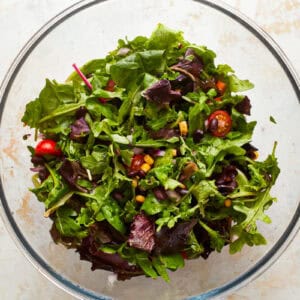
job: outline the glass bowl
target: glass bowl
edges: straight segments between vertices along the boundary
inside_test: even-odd
[[[266,270],[280,255],[292,239],[299,228],[300,207],[299,203],[300,195],[299,174],[300,159],[299,154],[300,142],[298,123],[300,112],[300,99],[299,82],[294,71],[283,53],[270,37],[248,19],[232,9],[216,1],[156,0],[141,1],[115,0],[108,1],[86,0],[73,5],[51,20],[27,43],[13,63],[1,87],[1,190],[2,215],[10,232],[27,257],[39,271],[60,287],[78,298],[103,299],[203,299],[222,295],[245,284]],[[217,53],[217,63],[227,63],[235,69],[239,77],[250,79],[256,86],[248,95],[252,101],[252,118],[259,121],[252,141],[260,150],[260,157],[264,158],[270,153],[275,140],[279,142],[277,150],[281,172],[272,194],[280,200],[267,211],[274,223],[268,225],[259,223],[259,228],[268,240],[267,246],[245,247],[242,252],[232,256],[228,254],[228,247],[224,248],[221,254],[215,252],[206,260],[201,259],[188,261],[184,268],[171,274],[171,284],[139,276],[128,281],[111,283],[109,272],[103,270],[91,271],[89,262],[80,261],[77,253],[53,242],[49,233],[51,221],[43,217],[43,207],[27,189],[31,186],[30,155],[26,148],[29,142],[34,144],[33,137],[25,142],[22,137],[30,132],[20,121],[27,102],[35,97],[43,86],[45,77],[62,81],[72,72],[72,63],[82,64],[90,59],[104,56],[107,52],[115,48],[118,39],[126,36],[130,39],[138,35],[149,35],[158,23],[162,23],[172,28],[182,30],[186,39],[195,43],[206,45]],[[270,116],[274,117],[277,124],[270,123]]]

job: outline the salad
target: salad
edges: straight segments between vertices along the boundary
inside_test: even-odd
[[[168,270],[174,271],[183,266],[186,259],[207,258],[212,251],[220,252],[227,244],[231,254],[241,251],[244,246],[262,245],[267,243],[257,226],[257,221],[272,222],[264,212],[276,199],[271,196],[270,191],[280,171],[275,156],[276,142],[271,154],[263,161],[257,161],[258,151],[251,143],[256,121],[249,122],[246,117],[251,113],[250,99],[243,92],[254,87],[250,81],[239,79],[232,68],[225,64],[215,65],[215,53],[206,47],[193,44],[185,40],[182,32],[171,30],[160,23],[150,37],[139,36],[131,40],[119,40],[117,48],[104,58],[89,61],[79,69],[74,63],[74,71],[63,84],[46,78],[46,84],[36,99],[28,103],[22,121],[35,130],[35,137],[41,139],[34,148],[30,146],[34,187],[30,189],[45,206],[45,216],[53,220],[51,232],[53,240],[77,251],[81,259],[90,261],[93,269],[104,269],[114,272],[121,281],[140,274],[169,281]]]

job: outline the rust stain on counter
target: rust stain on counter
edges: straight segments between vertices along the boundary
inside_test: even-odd
[[[16,155],[16,145],[17,143],[15,139],[11,137],[9,145],[7,147],[3,148],[3,152],[11,159],[13,160],[15,164],[20,165],[20,163]]]
[[[21,206],[16,212],[21,219],[28,225],[32,225],[33,224],[32,215],[32,210],[30,206],[30,200],[31,194],[32,193],[28,192],[23,196]]]

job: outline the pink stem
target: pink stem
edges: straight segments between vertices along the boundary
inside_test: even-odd
[[[92,90],[92,86],[91,84],[86,77],[76,65],[75,63],[72,65],[75,70],[84,82],[89,89]]]

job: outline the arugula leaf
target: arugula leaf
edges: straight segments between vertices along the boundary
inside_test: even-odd
[[[254,84],[252,83],[248,80],[242,80],[238,78],[238,77],[234,75],[230,75],[229,78],[229,87],[232,92],[241,92],[254,88]]]
[[[57,229],[60,233],[62,235],[68,237],[74,237],[74,236],[80,239],[84,237],[88,234],[87,230],[82,229],[80,225],[77,223],[75,218],[77,214],[73,209],[65,207],[61,207],[57,209],[55,219],[55,224]]]
[[[199,223],[207,232],[209,234],[210,240],[210,246],[211,248],[216,250],[217,252],[221,252],[221,251],[225,244],[225,241],[218,232],[209,227],[209,226],[200,220]]]
[[[220,64],[216,67],[215,71],[217,74],[222,75],[228,75],[228,73],[234,73],[234,71],[229,65],[225,64]]]
[[[176,270],[179,268],[185,267],[184,266],[184,260],[180,253],[175,253],[177,254],[162,255],[160,256],[160,260],[164,263],[167,268],[171,270]]]
[[[201,215],[204,217],[205,215],[205,209],[210,199],[214,199],[216,201],[220,201],[224,199],[224,197],[218,190],[213,180],[203,180],[198,183],[192,186],[191,188],[191,192],[198,202]]]
[[[121,209],[117,203],[116,201],[111,198],[110,198],[108,203],[106,203],[102,206],[101,210],[105,218],[115,229],[124,234],[126,233],[126,227],[122,220],[120,216],[121,214]]]
[[[109,158],[107,154],[107,150],[104,148],[95,148],[95,149],[91,154],[86,156],[81,156],[80,161],[83,167],[89,170],[93,175],[102,174],[104,173],[105,169],[109,167],[109,162],[110,162]]]
[[[205,162],[207,170],[205,176],[208,177],[212,174],[215,168],[217,163],[223,161],[224,157],[228,155],[240,156],[245,155],[246,152],[241,146],[251,141],[252,132],[249,133],[241,135],[240,134],[236,137],[232,135],[231,139],[223,139],[215,137],[210,136],[206,136],[206,137],[202,139],[202,143],[195,149],[198,151],[199,161]]]
[[[252,171],[250,180],[247,184],[253,185],[252,190],[256,191],[257,189],[256,185],[259,179],[260,185],[260,190],[247,197],[247,202],[241,197],[234,200],[233,209],[243,216],[232,228],[232,234],[237,236],[236,240],[230,244],[230,253],[234,253],[241,250],[244,245],[246,244],[250,246],[263,244],[267,243],[264,238],[257,230],[257,221],[262,221],[269,224],[271,220],[264,212],[276,198],[273,198],[270,194],[270,189],[275,182],[279,174],[280,170],[275,156],[276,142],[272,154],[268,156],[266,160],[262,162],[254,162],[251,166]],[[263,177],[267,176],[267,182]],[[243,195],[241,192],[236,195]]]
[[[203,245],[199,243],[197,239],[193,230],[192,230],[189,235],[187,245],[188,243],[188,248],[186,249],[189,258],[196,258],[200,256],[205,250]]]
[[[159,213],[164,210],[167,206],[167,204],[159,201],[156,198],[153,193],[148,193],[142,206],[141,205],[141,209],[149,215],[154,215]]]
[[[166,265],[161,261],[160,257],[153,257],[152,260],[153,265],[158,274],[167,282],[169,283],[170,282],[170,278],[169,277],[166,269]]]
[[[145,252],[137,252],[135,256],[137,263],[143,270],[145,273],[147,275],[153,278],[154,279],[158,277],[158,275],[154,268],[152,263],[151,262],[148,257],[148,254]]]

